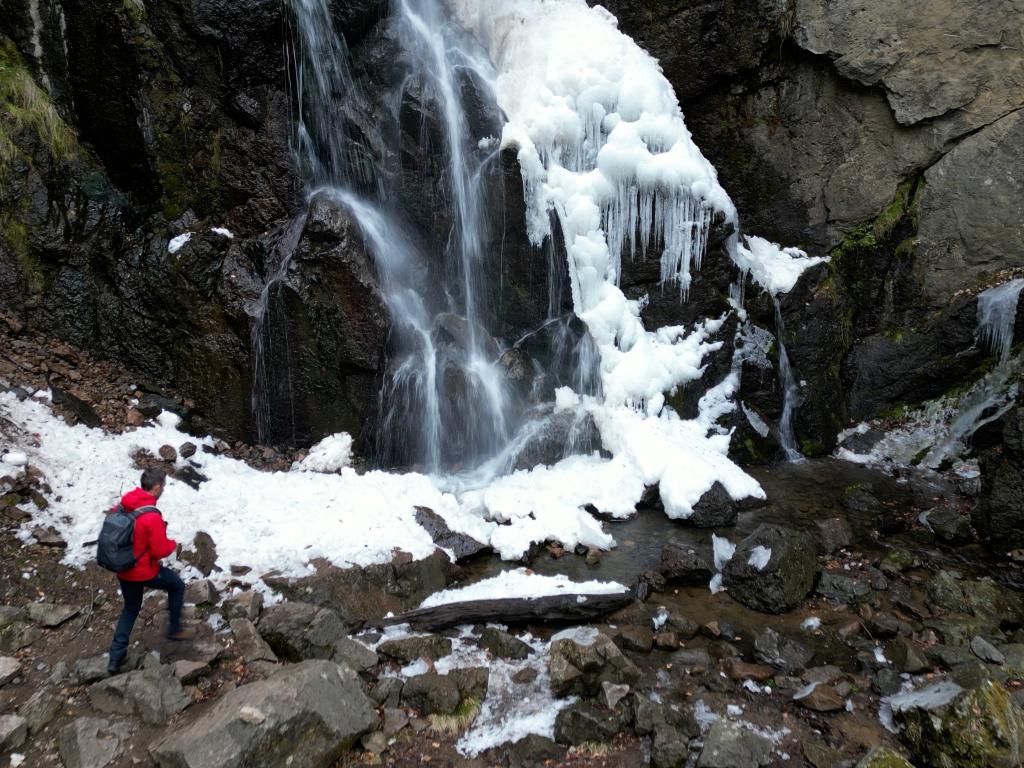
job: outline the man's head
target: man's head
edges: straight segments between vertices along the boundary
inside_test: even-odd
[[[164,489],[166,481],[166,472],[160,469],[150,468],[143,471],[140,483],[141,489],[153,495],[156,499],[160,497]]]

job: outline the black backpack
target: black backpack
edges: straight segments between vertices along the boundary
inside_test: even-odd
[[[115,511],[106,515],[97,543],[97,560],[100,566],[115,573],[119,573],[132,569],[139,561],[134,555],[134,536],[135,522],[140,515],[147,512],[161,513],[155,506],[146,506],[130,511],[119,505]]]

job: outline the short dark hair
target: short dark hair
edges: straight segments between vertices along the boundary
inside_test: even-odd
[[[163,469],[149,468],[143,471],[140,482],[140,486],[144,491],[149,491],[159,485],[164,485],[166,480],[167,473]]]

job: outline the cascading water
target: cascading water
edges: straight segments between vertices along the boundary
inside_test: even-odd
[[[787,460],[791,462],[799,462],[805,460],[797,447],[793,424],[793,416],[801,401],[799,387],[793,373],[784,341],[785,327],[779,299],[776,295],[773,300],[776,328],[776,336],[778,347],[778,361],[779,379],[783,392],[783,408],[779,423],[779,441]]]

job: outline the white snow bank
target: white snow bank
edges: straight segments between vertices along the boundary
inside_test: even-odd
[[[429,596],[419,607],[424,608],[465,601],[497,599],[512,597],[529,599],[566,594],[617,594],[627,591],[627,587],[616,582],[608,582],[593,580],[582,582],[574,582],[564,575],[549,576],[533,573],[524,568],[506,571],[496,576],[462,587],[445,590]]]
[[[326,437],[312,447],[305,458],[294,467],[302,471],[329,473],[336,472],[350,465],[352,457],[352,437],[347,433],[342,432]]]
[[[810,267],[828,261],[829,257],[808,257],[804,251],[796,248],[784,248],[763,238],[755,236],[745,236],[745,243],[737,246],[735,258],[739,267],[749,273],[754,280],[773,296],[791,291],[802,273]]]
[[[389,561],[397,548],[421,559],[436,549],[428,533],[415,522],[415,506],[424,504],[442,516],[451,528],[486,541],[495,526],[461,511],[455,498],[438,490],[425,475],[372,472],[360,475],[348,467],[333,475],[298,472],[260,472],[237,460],[200,451],[191,458],[209,479],[196,490],[172,479],[160,501],[174,539],[188,544],[199,530],[209,533],[217,544],[218,563],[227,574],[229,564],[244,564],[254,568],[254,577],[275,568],[287,576],[308,575],[314,558],[325,558],[338,566],[361,565]],[[94,557],[94,547],[84,545],[97,537],[104,509],[112,506],[120,495],[138,485],[139,473],[130,456],[138,447],[155,453],[162,444],[178,445],[191,437],[177,429],[178,417],[164,412],[156,425],[116,436],[80,425],[70,426],[52,414],[46,405],[30,399],[20,403],[12,394],[0,394],[0,412],[38,439],[34,445],[18,446],[45,476],[53,491],[48,509],[34,513],[36,523],[53,525],[68,542],[64,561],[81,566]],[[212,446],[210,437],[197,442]]]
[[[189,242],[193,233],[187,232],[174,237],[170,240],[168,246],[168,250],[170,254],[176,254],[185,244]]]

